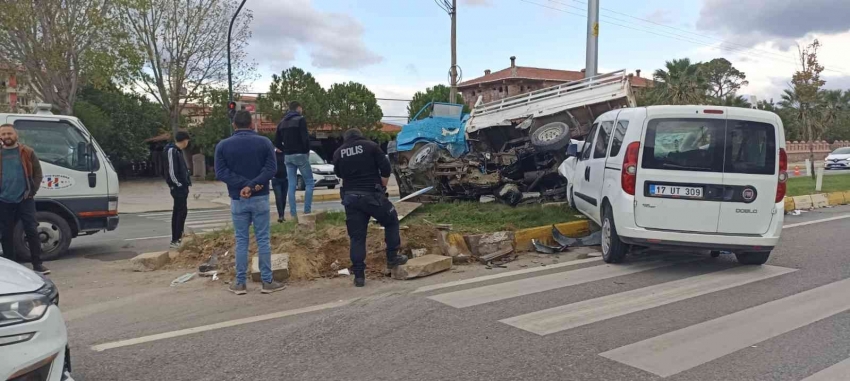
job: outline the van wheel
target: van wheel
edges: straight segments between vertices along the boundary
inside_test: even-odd
[[[739,263],[743,265],[762,265],[767,262],[771,252],[744,252],[740,253],[734,253]]]
[[[56,214],[49,212],[36,212],[36,219],[39,224],[37,228],[42,250],[41,260],[53,260],[68,251],[72,237],[71,229],[66,220]],[[30,261],[30,252],[29,247],[26,241],[22,224],[18,223],[15,228],[14,233],[14,240],[15,250],[19,261]]]
[[[603,260],[607,263],[619,263],[623,261],[627,252],[628,246],[619,239],[614,221],[613,214],[609,206],[605,205],[603,210],[602,231],[602,252]]]

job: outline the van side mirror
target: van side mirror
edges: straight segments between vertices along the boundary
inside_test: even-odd
[[[577,156],[578,149],[578,145],[576,144],[570,144],[567,149],[566,153],[567,157],[573,157]]]

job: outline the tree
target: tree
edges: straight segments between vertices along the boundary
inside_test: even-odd
[[[724,58],[716,58],[706,63],[700,64],[702,73],[705,77],[708,87],[708,96],[724,101],[730,96],[734,99],[734,94],[743,86],[749,85],[745,73],[738,70],[729,61]]]
[[[825,137],[828,140],[836,140],[845,139],[848,135],[847,131],[848,125],[848,113],[850,113],[850,91],[832,90],[821,90],[819,94],[817,122],[819,126],[818,130],[823,134],[819,138]]]
[[[441,102],[448,103],[450,96],[450,87],[443,85],[437,85],[433,87],[426,88],[424,92],[416,92],[413,97],[407,108],[409,119],[412,120],[417,113],[430,102]],[[464,112],[467,113],[471,111],[464,101],[461,94],[457,94],[457,104],[464,104]],[[430,111],[426,110],[419,118],[430,116]]]
[[[335,84],[329,89],[327,94],[329,114],[329,123],[339,132],[352,128],[359,128],[364,132],[377,129],[380,125],[380,121],[383,116],[382,110],[378,104],[374,94],[363,85],[355,82]]]
[[[209,157],[213,157],[215,153],[215,146],[225,137],[230,136],[232,129],[232,124],[227,112],[227,105],[229,101],[229,95],[227,90],[205,89],[201,95],[205,104],[211,105],[211,113],[205,117],[202,124],[190,129],[192,136],[192,145],[198,148],[201,153]]]
[[[280,121],[288,110],[288,102],[297,101],[302,105],[304,115],[313,127],[321,126],[327,123],[328,113],[327,115],[326,92],[310,73],[296,67],[292,67],[283,71],[280,76],[273,75],[268,94],[258,99],[258,111],[273,121]]]
[[[826,82],[819,77],[824,68],[819,62],[817,55],[820,44],[816,38],[811,44],[804,48],[798,46],[801,69],[793,75],[791,83],[798,99],[799,107],[799,115],[806,132],[806,137],[809,142],[810,160],[812,165],[814,165],[814,142],[817,130],[819,126],[816,119],[817,106],[820,90]],[[815,176],[814,170],[810,170],[813,180]]]
[[[717,105],[729,107],[752,108],[752,104],[741,96],[732,93],[722,98],[713,99],[719,104]]]
[[[233,12],[236,8],[233,0],[118,0],[122,24],[129,35],[129,47],[140,52],[143,62],[134,73],[133,79],[137,86],[154,98],[168,116],[172,131],[176,134],[180,121],[181,113],[188,102],[201,96],[203,89],[209,86],[227,84],[227,27]],[[249,24],[252,18],[251,11],[243,10],[234,25],[231,44],[233,72],[237,82],[252,75],[255,66],[247,62],[245,48],[251,35]]]
[[[689,58],[685,58],[666,62],[666,70],[662,69],[658,69],[654,74],[655,85],[649,91],[653,93],[650,97],[657,103],[673,105],[705,104],[707,100],[706,95],[708,91],[708,85],[701,68],[701,64],[692,64]]]
[[[83,76],[90,82],[104,84],[114,77],[120,77],[119,70],[134,59],[118,48],[122,36],[116,27],[112,0],[43,0],[39,1],[3,1],[0,5],[0,52],[0,63],[12,69],[22,67],[27,71],[32,89],[43,100],[54,105],[62,114],[71,115]]]
[[[76,116],[81,120],[99,143],[105,153],[116,166],[120,168],[134,161],[147,159],[149,152],[143,141],[156,135],[165,125],[166,121],[158,106],[141,95],[125,93],[115,88],[105,89],[99,89],[92,86],[86,86],[80,93],[74,108]]]

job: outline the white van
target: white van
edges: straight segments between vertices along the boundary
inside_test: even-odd
[[[18,132],[20,142],[33,148],[41,163],[43,178],[36,200],[38,227],[43,253],[42,259],[53,259],[65,253],[68,249],[72,238],[82,235],[90,235],[98,232],[115,230],[118,225],[118,198],[119,186],[117,173],[103,151],[77,117],[53,115],[49,104],[38,104],[36,114],[0,114],[0,124],[13,124]],[[22,260],[29,259],[29,250],[24,238],[23,230],[20,224],[16,227],[14,240],[18,258]]]
[[[780,118],[774,113],[751,109],[708,106],[653,106],[644,108],[629,108],[610,111],[597,118],[583,144],[568,148],[573,155],[561,165],[560,171],[568,180],[568,198],[573,206],[602,227],[602,248],[604,261],[611,263],[622,261],[630,245],[654,248],[692,248],[733,251],[741,264],[764,264],[779,241],[783,223],[787,173],[784,130]]]

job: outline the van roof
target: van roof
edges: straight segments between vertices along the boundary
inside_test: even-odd
[[[0,113],[0,122],[4,123],[8,117],[14,117],[18,118],[23,117],[35,119],[58,120],[67,120],[80,121],[77,117],[73,116],[63,115],[41,115],[37,114],[15,113]]]
[[[725,114],[731,109],[735,109],[739,115],[741,114],[756,117],[765,118],[775,114],[771,112],[757,109],[724,106],[704,105],[658,105],[654,106],[648,106],[644,107],[649,115],[654,112],[665,113],[663,112],[690,111],[717,110],[722,110]]]

